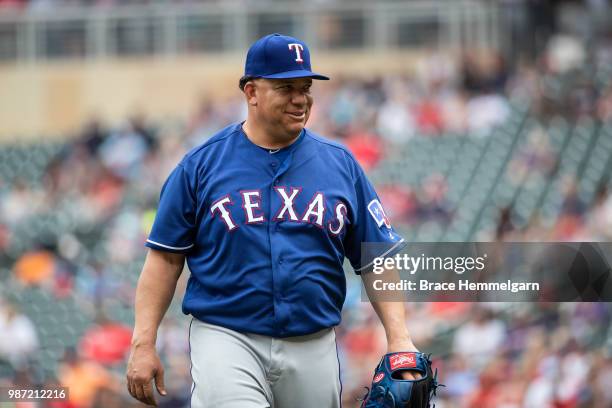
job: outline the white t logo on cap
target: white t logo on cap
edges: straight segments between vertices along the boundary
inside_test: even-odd
[[[303,46],[301,44],[297,43],[290,43],[289,45],[288,43],[289,50],[293,49],[294,48],[296,52],[296,57],[295,61],[301,63],[303,62],[303,59],[301,57],[301,51],[303,50]]]

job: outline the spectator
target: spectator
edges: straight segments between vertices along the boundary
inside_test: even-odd
[[[384,205],[385,211],[388,217],[398,223],[412,223],[419,219],[420,211],[420,204],[416,192],[409,188],[399,185],[386,185],[378,188],[379,195],[381,199],[381,203]]]
[[[89,361],[98,363],[107,366],[113,366],[124,362],[129,351],[132,331],[131,328],[123,324],[112,321],[100,314],[96,321],[96,325],[92,326],[83,336],[79,344],[79,351],[80,355]]]
[[[602,95],[597,103],[597,114],[600,120],[608,123],[612,123],[612,82],[603,90]]]
[[[422,197],[418,214],[420,220],[436,222],[442,224],[448,224],[452,218],[452,211],[451,206],[446,197],[448,186],[445,177],[440,174],[433,174],[424,181],[422,187]]]
[[[413,112],[419,133],[426,135],[438,135],[443,132],[444,128],[443,115],[442,109],[437,100],[431,97],[424,98],[413,107]]]
[[[108,132],[104,128],[100,120],[96,118],[93,118],[85,125],[80,134],[79,138],[85,146],[91,157],[95,157],[98,153],[99,148],[105,140],[108,134]]]
[[[576,180],[570,177],[569,177],[564,180],[564,186],[565,192],[563,202],[560,211],[560,215],[555,228],[555,235],[559,240],[567,239],[571,239],[582,230],[585,213],[587,209],[578,192],[578,184]]]
[[[383,146],[379,137],[376,135],[366,130],[352,129],[349,132],[345,142],[347,147],[348,147],[365,171],[368,171],[374,168],[382,158],[383,154]]]
[[[507,177],[516,185],[524,185],[526,189],[533,185],[540,185],[550,178],[557,163],[557,159],[550,144],[550,138],[547,132],[543,128],[538,126],[533,128],[529,133],[527,139],[527,143],[519,147],[517,152],[511,160],[507,170]]]
[[[26,286],[37,286],[49,283],[52,279],[55,273],[55,264],[56,258],[52,252],[45,250],[38,250],[24,253],[15,264],[13,269],[15,276],[20,283]]]
[[[480,383],[476,373],[463,356],[455,354],[451,360],[444,374],[444,382],[447,388],[445,391],[446,396],[454,400],[459,401],[463,400],[475,392]]]
[[[504,122],[508,117],[510,113],[509,107],[506,98],[498,94],[483,94],[470,99],[467,104],[467,124],[469,131],[479,135],[483,134],[489,131],[494,127]]]
[[[593,371],[594,383],[591,385],[592,389],[592,408],[603,408],[612,406],[612,387],[609,386],[612,384],[612,358],[608,357],[596,362],[596,366]]]
[[[516,231],[516,228],[512,219],[512,207],[505,207],[500,210],[498,223],[496,229],[495,235],[495,239],[499,241],[503,241],[506,236],[510,235]]]
[[[147,138],[133,122],[130,122],[122,128],[111,133],[107,140],[101,145],[99,151],[101,160],[107,168],[111,170],[113,174],[123,179],[135,179],[140,175],[139,170],[139,166],[147,153],[149,146]]]
[[[601,240],[604,241],[609,241],[612,237],[612,197],[609,193],[606,185],[602,184],[597,191],[595,199],[591,209],[587,215],[586,227],[588,234],[592,236],[595,241]]]
[[[395,91],[382,106],[378,112],[377,125],[377,132],[388,142],[392,144],[397,144],[404,143],[414,136],[415,130],[414,120],[408,108],[408,101],[406,96],[397,91]]]
[[[0,334],[0,359],[8,361],[15,369],[20,369],[25,368],[28,363],[35,355],[38,350],[39,343],[37,334],[33,324],[27,316],[19,312],[16,307],[8,303],[0,303]]]
[[[92,408],[94,401],[100,390],[107,390],[114,391],[118,389],[118,385],[110,373],[101,366],[95,363],[79,357],[74,349],[68,349],[65,353],[64,357],[59,369],[59,381],[62,386],[69,388],[69,401],[76,406],[80,408]]]
[[[479,368],[483,367],[494,358],[494,357],[501,349],[505,335],[505,331],[504,324],[499,320],[494,318],[490,311],[482,307],[476,309],[473,314],[473,318],[462,325],[456,333],[454,339],[452,349],[454,353],[471,361],[474,367]]]
[[[0,11],[3,9],[22,9],[24,8],[27,1],[28,0],[0,0]]]

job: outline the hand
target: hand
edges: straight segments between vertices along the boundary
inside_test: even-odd
[[[419,351],[416,347],[411,340],[403,340],[405,341],[389,343],[387,353],[406,352],[417,352]],[[419,380],[422,376],[420,372],[414,371],[402,371],[401,373],[402,379],[407,380]]]
[[[165,388],[163,375],[164,370],[154,345],[133,345],[131,351],[127,367],[127,387],[131,396],[148,405],[157,406],[151,382],[154,379],[158,393],[163,396],[167,394]]]

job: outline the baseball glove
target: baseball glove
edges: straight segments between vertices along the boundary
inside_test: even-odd
[[[363,398],[361,408],[429,408],[433,398],[436,394],[436,390],[439,385],[437,381],[437,372],[432,372],[430,356],[419,352],[397,352],[384,355],[375,370],[371,387]],[[420,373],[422,377],[417,380],[402,380],[401,371],[414,371]]]

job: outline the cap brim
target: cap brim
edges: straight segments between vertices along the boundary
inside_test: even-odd
[[[281,79],[300,78],[304,78],[306,77],[314,79],[323,80],[329,80],[330,78],[326,76],[306,70],[296,70],[292,71],[288,71],[274,74],[260,76],[261,78],[270,79]]]

